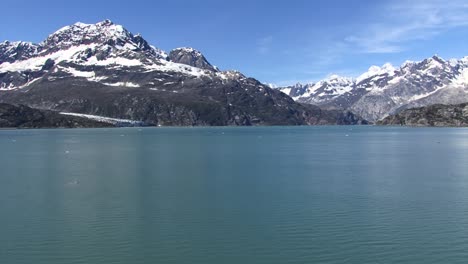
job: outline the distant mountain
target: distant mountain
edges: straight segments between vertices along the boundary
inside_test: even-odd
[[[458,60],[445,60],[437,56],[418,62],[407,61],[399,68],[394,68],[391,64],[386,64],[382,67],[373,66],[365,73],[355,79],[342,77],[335,75],[317,83],[304,85],[300,84],[279,89],[294,98],[298,102],[314,104],[326,108],[347,109],[359,115],[368,120],[375,121],[402,110],[410,108],[435,104],[454,104],[468,102],[468,57]]]
[[[468,102],[463,104],[453,105],[443,105],[439,104],[418,108],[406,109],[397,114],[389,116],[378,122],[379,125],[392,125],[415,126],[441,126],[468,127]]]
[[[299,104],[281,92],[244,75],[236,71],[221,71],[209,63],[202,53],[192,48],[178,48],[167,53],[151,45],[140,35],[134,35],[123,27],[106,20],[95,24],[77,23],[60,29],[38,44],[23,42],[0,42],[0,101],[13,104],[23,104],[34,108],[139,121],[151,125],[176,126],[213,125],[301,125],[324,124],[361,123],[361,119],[346,111],[330,112]]]
[[[192,48],[178,48],[171,51],[168,57],[168,60],[177,63],[188,65],[194,67],[211,71],[216,72],[220,71],[216,67],[212,66],[207,60],[202,53]]]
[[[16,106],[8,104],[0,103],[0,128],[77,128],[100,127],[113,127],[114,124],[107,122],[102,122],[85,118],[60,114],[56,112],[52,111],[33,109],[23,105]]]

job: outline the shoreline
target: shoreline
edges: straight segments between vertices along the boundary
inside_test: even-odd
[[[399,128],[468,128],[468,126],[433,126],[393,125],[380,125],[376,124],[360,125],[334,125],[328,124],[326,125],[269,125],[261,126],[263,125],[255,126],[120,126],[98,127],[0,127],[0,131],[25,130],[47,130],[62,129],[66,130],[81,129],[111,129],[134,128],[138,129],[147,128],[162,128],[160,129],[169,128],[265,128],[292,127],[290,128],[301,127],[303,128],[308,127],[376,127]]]

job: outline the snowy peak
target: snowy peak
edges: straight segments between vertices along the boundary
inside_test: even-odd
[[[161,65],[163,66],[167,64],[167,54],[163,51],[152,46],[140,35],[134,35],[122,26],[114,24],[111,20],[107,20],[94,24],[87,24],[79,22],[72,25],[63,27],[47,37],[48,38],[39,44],[35,44],[23,42],[9,42],[7,41],[0,43],[0,64],[4,63],[0,68],[0,72],[25,71],[40,71],[44,66],[46,61],[50,61],[49,65],[58,65],[62,62],[66,64],[61,66],[69,67],[69,64],[85,66],[102,66],[111,65],[130,66]],[[183,68],[176,65],[171,68]]]
[[[172,62],[183,64],[198,68],[212,71],[217,72],[218,70],[212,65],[206,59],[201,52],[192,48],[187,47],[177,48],[171,51],[167,59]]]
[[[141,51],[159,58],[165,58],[166,54],[160,50],[153,47],[139,35],[134,36],[133,34],[120,25],[114,24],[111,20],[106,20],[95,24],[86,24],[79,22],[72,25],[64,27],[49,36],[45,41],[40,44],[43,48],[42,54],[46,54],[54,52],[58,50],[63,50],[78,46],[87,45],[95,45],[100,46],[102,50],[110,48],[114,50]]]
[[[344,94],[350,91],[354,86],[355,80],[352,78],[345,77],[334,74],[332,74],[325,79],[316,83],[304,84],[298,83],[292,86],[282,88],[278,88],[283,92],[295,99],[308,98],[314,98],[314,103],[323,102],[324,100],[328,100]]]
[[[220,73],[216,67],[212,66],[200,52],[191,48],[182,48],[172,51],[172,61],[165,52],[149,44],[140,34],[134,35],[122,26],[115,24],[109,19],[95,24],[87,24],[79,22],[62,28],[50,35],[41,44],[35,44],[24,42],[13,42],[5,41],[0,43],[0,90],[11,90],[23,88],[37,81],[62,79],[66,77],[86,78],[90,81],[109,84],[108,79],[116,79],[113,83],[128,83],[117,81],[120,77],[105,71],[139,72],[137,73],[151,72],[155,74],[162,72],[168,73],[172,76],[188,76],[197,78],[203,76],[216,76],[222,78],[228,75]],[[102,77],[95,74],[100,70]],[[148,83],[155,83],[153,80]]]
[[[392,76],[394,75],[396,70],[391,63],[387,63],[382,66],[383,67],[375,66],[371,66],[368,71],[359,76],[356,80],[357,83],[360,83],[376,77],[381,77]]]
[[[248,79],[239,72],[231,71],[222,72],[216,67],[210,64],[203,54],[199,51],[188,47],[173,49],[169,55],[151,45],[139,34],[134,35],[122,26],[107,20],[93,24],[87,24],[79,22],[62,28],[50,35],[41,44],[23,43],[25,42],[12,43],[7,41],[0,43],[0,90],[13,90],[28,87],[33,83],[60,80],[68,78],[78,78],[108,86],[141,87],[147,85],[156,85],[166,78],[200,78],[207,77],[211,79],[216,79],[222,83],[233,80],[243,82]],[[150,80],[141,80],[137,78],[138,75],[157,76]],[[124,78],[129,73],[135,80],[130,81]]]
[[[228,71],[223,71],[218,73],[218,77],[219,76],[223,79],[244,79],[248,78],[239,71],[235,70],[226,70]]]
[[[5,41],[0,44],[0,65],[4,62],[14,62],[12,61],[27,59],[33,56],[37,51],[39,47],[38,45],[28,42],[21,42],[23,41],[13,42]]]
[[[63,27],[49,36],[46,40],[39,44],[39,55],[43,56],[49,54],[77,47],[88,47],[93,49],[87,56],[92,53],[99,53],[102,59],[107,56],[113,54],[117,56],[123,56],[121,55],[131,58],[140,57],[137,53],[142,53],[151,59],[166,59],[168,54],[152,46],[140,35],[134,35],[122,26],[115,24],[109,20],[105,20],[94,24],[87,24],[79,22],[72,25]]]
[[[421,86],[439,86],[447,84],[453,81],[456,76],[464,66],[462,60],[452,59],[446,60],[436,55],[418,62],[405,62],[398,71],[396,76],[397,78],[392,83],[396,84],[402,81],[411,83],[414,85],[421,84]]]
[[[301,88],[289,87],[279,89],[299,102],[315,104],[326,107],[334,107],[351,110],[369,120],[377,120],[389,114],[409,107],[420,106],[436,103],[452,104],[468,101],[468,57],[446,60],[436,55],[420,61],[406,61],[398,69],[389,63],[379,66],[374,66],[354,80],[333,75],[312,85],[306,85]]]
[[[315,84],[308,84],[304,85],[300,83],[297,83],[291,86],[283,87],[276,88],[278,89],[282,92],[286,94],[295,99],[305,94],[310,86],[312,86]]]
[[[53,33],[45,40],[44,45],[56,45],[60,44],[61,47],[93,43],[102,41],[115,40],[121,40],[123,41],[132,39],[133,35],[120,25],[115,24],[109,20],[104,21],[93,24],[87,24],[78,22],[70,26],[66,26]]]
[[[329,76],[323,81],[321,82],[326,83],[327,83],[334,86],[340,86],[352,84],[354,81],[354,79],[352,78],[344,77],[339,75],[333,74]]]
[[[342,95],[348,92],[353,88],[354,84],[354,79],[341,76],[334,74],[324,80],[320,81],[315,84],[307,85],[306,92],[301,96],[312,97],[316,97],[318,101],[327,100],[334,97]]]
[[[296,88],[301,88],[306,85],[302,85],[304,84],[298,82],[298,83],[295,84],[291,87]]]
[[[446,64],[446,61],[436,55],[432,57],[424,60],[418,64],[421,67],[431,68],[442,67]]]
[[[138,34],[134,36],[133,41],[138,48],[139,49],[144,51],[148,51],[151,53],[152,53],[158,57],[163,59],[167,59],[168,55],[164,51],[157,48],[151,45],[139,34]]]
[[[203,57],[202,53],[199,51],[193,48],[189,47],[181,47],[171,50],[175,52],[180,52],[192,54],[194,56],[199,57]]]
[[[446,62],[443,58],[436,54],[435,55],[431,57],[431,59],[440,63],[444,63]]]
[[[462,63],[467,66],[468,66],[468,56],[465,57],[460,60],[461,64]]]

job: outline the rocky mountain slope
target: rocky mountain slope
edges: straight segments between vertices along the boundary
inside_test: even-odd
[[[453,105],[442,105],[440,104],[417,108],[408,109],[404,110],[397,114],[389,116],[378,122],[379,125],[392,125],[415,126],[443,126],[464,127],[468,126],[468,102],[463,104]]]
[[[77,128],[100,127],[113,127],[114,125],[108,122],[100,122],[86,118],[64,115],[51,111],[33,109],[23,105],[16,106],[8,104],[0,103],[0,128]]]
[[[368,120],[375,121],[405,109],[436,104],[454,104],[468,102],[468,57],[458,60],[445,60],[437,56],[418,62],[407,61],[398,69],[387,63],[383,67],[372,66],[369,71],[354,79],[334,75],[320,82],[305,85],[299,84],[289,87],[279,88],[299,102],[314,104],[327,108],[346,109],[359,115]]]
[[[26,105],[36,108],[141,121],[149,125],[174,126],[218,125],[296,125],[358,123],[362,120],[347,112],[323,112],[317,117],[317,111],[294,101],[283,93],[235,71],[221,71],[209,63],[201,53],[191,48],[179,48],[167,53],[151,45],[140,35],[134,35],[121,26],[107,20],[96,24],[77,23],[63,28],[48,36],[46,40],[38,44],[6,41],[0,44],[0,102]]]

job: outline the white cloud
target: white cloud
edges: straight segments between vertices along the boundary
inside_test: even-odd
[[[357,77],[370,66],[366,64],[365,67],[359,67],[359,61],[355,61],[355,58],[368,57],[371,53],[375,55],[398,53],[412,49],[416,46],[424,45],[424,41],[433,39],[451,30],[456,30],[468,28],[468,0],[388,0],[380,2],[375,10],[368,10],[369,15],[361,20],[337,27],[331,28],[327,27],[326,30],[314,32],[313,37],[309,44],[295,50],[288,50],[285,54],[298,59],[295,65],[295,73],[297,77],[293,76],[289,79],[276,81],[279,86],[289,85],[297,82],[306,83],[313,82],[325,78],[330,71],[343,76]],[[263,54],[269,53],[269,45],[258,45],[258,51]],[[265,37],[265,41],[260,41],[256,44],[272,42]],[[352,60],[353,64],[346,64]]]
[[[468,5],[465,0],[401,0],[382,7],[382,15],[379,20],[371,22],[360,31],[352,35],[345,38],[345,42],[352,48],[353,46],[358,52],[371,53],[393,53],[400,52],[406,49],[406,44],[413,41],[430,39],[450,29],[468,26]]]

